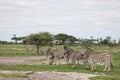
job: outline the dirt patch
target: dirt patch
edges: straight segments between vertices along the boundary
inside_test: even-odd
[[[36,72],[32,74],[27,74],[29,73],[31,73],[31,71],[14,71],[4,70],[0,70],[0,73],[2,73],[6,74],[4,73],[9,74],[7,73],[11,74],[15,73],[13,74],[22,74],[20,75],[26,74],[28,75],[28,78],[24,78],[10,77],[0,77],[0,80],[89,80],[90,77],[93,77],[98,75],[88,74],[83,73],[69,72],[60,72],[50,71]]]
[[[52,71],[52,72],[47,71],[45,72],[37,72],[29,76],[29,79],[32,80],[90,80],[87,78],[93,77],[98,75],[88,74],[81,73],[71,72],[67,72],[69,73],[65,72],[56,72]]]
[[[0,77],[0,80],[29,80],[26,78],[21,78],[9,77]]]
[[[50,59],[45,57],[46,56],[37,56],[35,57],[0,57],[0,65],[16,65],[25,64],[29,65],[40,64],[44,64],[42,63],[47,64],[49,63],[49,61],[48,59]],[[33,60],[34,60],[34,61],[33,62]]]
[[[31,65],[35,65],[38,64],[36,65],[43,64],[49,64],[49,57],[51,56],[45,57],[47,56],[33,56],[35,57],[31,56],[33,57],[0,57],[0,65],[18,65],[22,64]],[[56,63],[57,65],[60,64],[66,64],[65,60],[66,61],[65,59],[61,59],[58,61],[57,59]]]
[[[6,70],[0,70],[0,74],[19,74],[24,75],[32,73],[32,71],[18,71]]]
[[[0,70],[0,73],[6,74],[10,73],[8,74],[14,74],[12,73],[17,74],[24,75],[28,75],[28,78],[24,78],[10,77],[0,77],[0,80],[89,80],[90,77],[93,77],[98,75],[88,74],[81,73],[71,72],[66,73],[68,72],[57,72],[51,71],[37,72],[33,73],[30,71],[14,71],[4,70]],[[9,65],[24,64],[30,65],[39,64],[44,64],[42,63],[47,64],[49,63],[49,57],[47,58],[44,56],[39,56],[37,57],[0,57],[0,65]],[[64,62],[63,60],[62,64]]]

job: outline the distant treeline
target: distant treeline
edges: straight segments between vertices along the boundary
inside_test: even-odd
[[[112,40],[111,37],[106,37],[106,39],[102,39],[101,37],[96,39],[92,38],[94,37],[92,36],[91,35],[89,39],[85,38],[76,38],[75,36],[62,33],[61,33],[54,35],[48,32],[38,32],[40,33],[31,34],[27,36],[19,37],[15,36],[17,35],[12,35],[14,36],[10,39],[14,41],[15,42],[0,41],[0,44],[27,44],[28,41],[30,41],[31,38],[33,44],[33,40],[35,42],[39,41],[39,44],[45,43],[43,44],[50,45],[81,45],[85,46],[100,45],[106,45],[111,46],[120,45],[120,39],[119,41],[115,40]],[[29,40],[26,40],[28,38],[29,36]],[[49,42],[49,44],[46,44],[47,43]],[[30,43],[31,45],[31,42]]]

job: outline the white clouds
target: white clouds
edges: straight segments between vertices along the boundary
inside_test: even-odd
[[[116,38],[116,35],[115,34],[119,34],[120,33],[119,29],[120,21],[120,9],[119,11],[120,4],[119,0],[98,0],[100,1],[92,0],[0,0],[0,31],[10,34],[14,34],[23,35],[36,32],[43,31],[48,31],[52,33],[58,33],[62,32],[72,34],[78,37],[79,36],[88,36],[88,37],[92,35],[97,36],[107,35],[109,34],[114,37],[115,36]],[[116,33],[114,34],[113,35],[114,31]],[[108,32],[110,33],[105,33]],[[118,35],[117,38],[119,37]]]

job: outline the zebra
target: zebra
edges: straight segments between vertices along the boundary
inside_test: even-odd
[[[41,55],[43,55],[47,57],[48,57],[49,52],[50,54],[51,49],[49,47],[48,49],[44,49],[40,50]]]
[[[96,71],[96,63],[100,62],[98,63],[104,62],[105,64],[104,72],[105,71],[110,71],[111,69],[112,68],[113,68],[112,62],[111,59],[112,61],[110,53],[97,53],[95,52],[91,49],[87,47],[85,47],[84,50],[85,51],[83,55],[83,60],[86,62],[90,62],[91,64],[91,69],[92,71]],[[86,67],[88,64],[89,63],[86,63]]]
[[[28,46],[30,47],[26,47],[27,52],[30,53],[34,53],[35,47]]]
[[[63,50],[59,50],[55,49],[56,50],[51,50],[50,53],[51,54],[49,59],[50,65],[54,64],[52,63],[57,64],[56,62],[59,60],[64,58],[64,51]],[[58,64],[60,64],[59,62]]]
[[[81,51],[74,51],[70,58],[72,59],[72,68],[75,69],[76,65],[76,61],[77,61],[79,65],[79,60],[83,60],[83,52]]]
[[[64,54],[67,59],[67,63],[68,65],[71,58],[72,63],[71,61],[72,67],[74,70],[76,66],[76,60],[79,64],[79,60],[83,60],[83,63],[86,64],[88,62],[85,62],[86,60],[84,62],[83,57],[83,52],[81,51],[75,51],[67,46],[64,46]]]
[[[73,54],[74,52],[75,51],[67,46],[64,46],[64,54],[67,59],[66,63],[67,61],[67,64],[69,64],[70,58]]]

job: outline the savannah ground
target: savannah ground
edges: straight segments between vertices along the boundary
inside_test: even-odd
[[[95,76],[89,79],[92,80],[119,80],[120,78],[120,57],[120,47],[113,47],[101,46],[91,47],[97,52],[110,52],[112,56],[113,62],[114,67],[112,71],[108,72],[103,72],[104,65],[97,65],[97,71],[95,72],[93,72],[89,69],[87,70],[84,69],[84,65],[82,64],[78,64],[75,70],[72,69],[71,65],[59,64],[61,65],[49,65],[49,60],[48,62],[49,57],[47,58],[44,56],[39,55],[41,54],[36,54],[36,50],[35,49],[34,53],[28,52],[26,50],[26,45],[0,45],[0,80],[36,80],[72,80],[86,80],[89,78],[87,77]],[[77,50],[81,50],[83,49],[79,46],[74,46],[76,47],[72,47],[73,49]],[[55,46],[51,48],[57,48],[62,50],[63,48],[63,46]],[[42,49],[49,48],[48,46],[44,46],[46,47],[42,47]],[[88,67],[90,68],[90,66]]]

